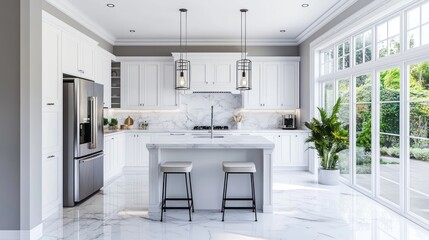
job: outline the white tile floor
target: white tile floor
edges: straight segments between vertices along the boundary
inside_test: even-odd
[[[359,240],[429,240],[429,232],[381,205],[346,186],[342,185],[333,187],[318,185],[314,176],[307,172],[289,172],[275,171],[274,183],[275,211],[271,214],[258,213],[258,222],[253,221],[254,215],[249,211],[227,211],[225,222],[221,222],[221,213],[210,211],[196,211],[193,216],[193,221],[189,223],[186,211],[167,211],[166,222],[153,221],[147,217],[147,176],[128,175],[122,176],[107,186],[100,192],[84,203],[77,207],[64,209],[58,216],[52,216],[44,222],[44,235],[42,239],[153,239],[196,239],[200,240],[207,239],[237,240],[268,239],[313,240],[335,239],[344,240],[350,239]]]

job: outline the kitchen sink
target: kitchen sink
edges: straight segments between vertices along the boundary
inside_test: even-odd
[[[203,135],[199,135],[201,136],[192,136],[195,138],[211,138],[211,136]],[[224,136],[222,136],[216,135],[218,136],[213,136],[213,138],[224,138]]]

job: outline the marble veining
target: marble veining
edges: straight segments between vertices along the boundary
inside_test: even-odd
[[[354,190],[344,185],[336,186],[326,186],[318,185],[314,176],[307,172],[275,171],[273,187],[274,191],[274,213],[258,213],[258,222],[254,222],[252,212],[235,211],[229,211],[225,222],[221,222],[221,213],[216,211],[195,211],[192,222],[187,221],[187,211],[167,211],[165,223],[149,219],[147,211],[148,199],[148,180],[147,175],[123,175],[104,188],[90,199],[79,206],[72,208],[67,208],[57,215],[51,217],[44,221],[44,234],[42,239],[77,239],[81,240],[92,239],[125,239],[129,240],[138,239],[176,239],[253,240],[262,239],[319,240],[429,240],[429,231],[419,226]]]
[[[231,117],[235,114],[241,113],[243,116],[242,129],[276,129],[280,128],[282,122],[281,117],[284,114],[292,114],[299,113],[294,110],[290,111],[262,111],[254,112],[242,111],[242,99],[241,95],[226,93],[196,93],[194,94],[183,94],[180,96],[181,100],[180,109],[172,111],[129,111],[117,109],[105,111],[105,117],[110,118],[117,118],[121,125],[128,116],[133,118],[136,123],[147,121],[149,124],[149,129],[191,129],[196,125],[210,125],[210,106],[214,105],[214,125],[226,125],[233,129],[237,126]],[[132,127],[136,128],[137,124]]]

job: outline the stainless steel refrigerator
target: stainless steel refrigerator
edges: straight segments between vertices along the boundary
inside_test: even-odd
[[[80,202],[103,187],[103,146],[104,142],[103,129],[103,85],[94,82],[89,80],[72,77],[65,77],[63,83],[63,89],[64,103],[63,108],[64,112],[63,119],[64,128],[63,141],[63,205],[67,207],[73,206],[78,202]]]

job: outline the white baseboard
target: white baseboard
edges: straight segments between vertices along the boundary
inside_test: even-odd
[[[42,210],[43,211],[42,216],[42,220],[44,220],[50,216],[58,212],[62,207],[62,202],[61,202],[55,201],[57,202],[47,205],[49,206],[44,206]]]
[[[273,166],[273,170],[276,171],[308,171],[308,166]]]
[[[42,237],[43,235],[43,223],[40,223],[39,225],[30,230],[1,230],[0,233],[0,240],[36,240]]]
[[[148,174],[148,167],[146,166],[127,166],[123,167],[123,174]]]

